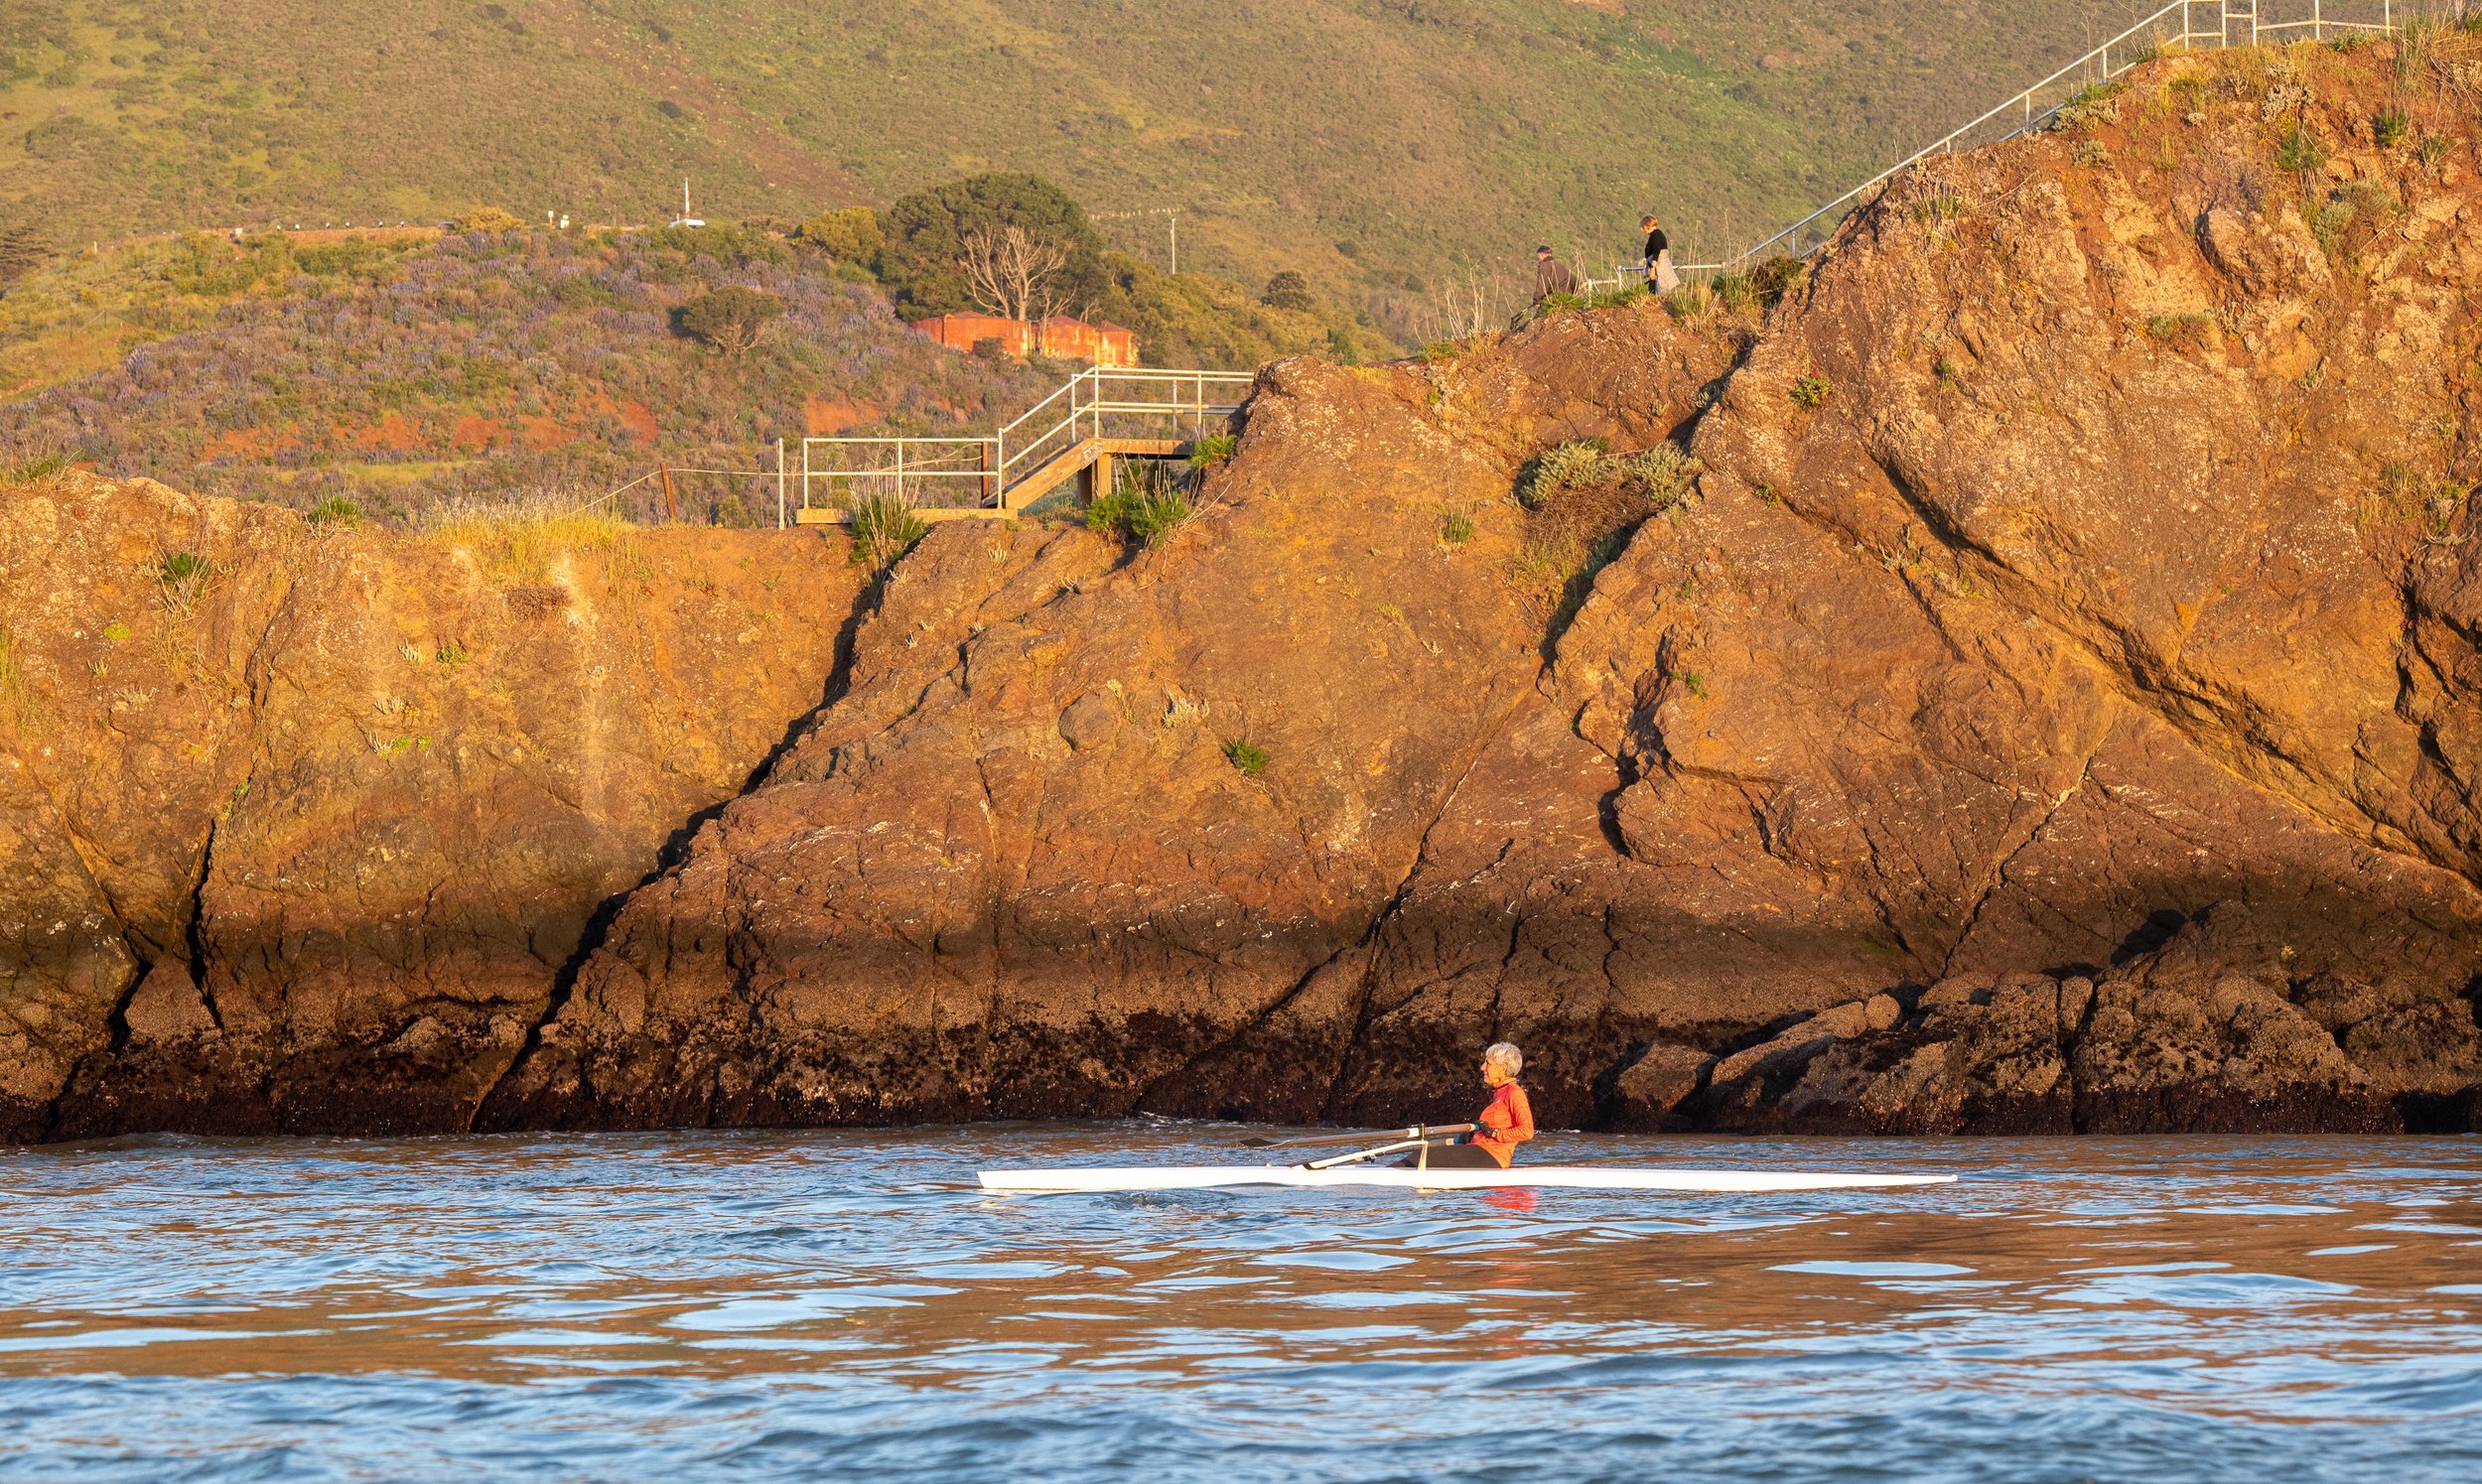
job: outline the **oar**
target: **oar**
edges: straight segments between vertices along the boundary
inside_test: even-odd
[[[1280,1139],[1251,1138],[1240,1142],[1243,1147],[1270,1147],[1371,1143],[1375,1140],[1421,1140],[1475,1132],[1479,1126],[1471,1123],[1442,1126],[1416,1126],[1394,1131],[1360,1132],[1325,1136]]]

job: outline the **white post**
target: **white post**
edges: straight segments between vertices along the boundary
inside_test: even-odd
[[[785,528],[787,516],[787,474],[784,442],[780,435],[775,442],[778,493],[778,530]]]
[[[904,492],[903,479],[903,453],[904,443],[901,437],[895,442],[895,487],[897,501],[902,502]]]
[[[1177,213],[1174,211],[1170,214],[1170,255],[1172,276],[1177,276]]]

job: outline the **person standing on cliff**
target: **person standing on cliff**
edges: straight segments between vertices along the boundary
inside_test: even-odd
[[[1680,278],[1670,259],[1668,237],[1654,213],[1648,213],[1641,219],[1640,230],[1646,233],[1644,253],[1648,286],[1655,294],[1668,294],[1680,286]]]
[[[1538,311],[1545,300],[1556,295],[1578,296],[1580,283],[1573,271],[1555,257],[1551,246],[1544,244],[1536,249],[1536,291],[1533,302]]]
[[[1481,1127],[1458,1143],[1431,1148],[1426,1157],[1410,1158],[1401,1163],[1432,1168],[1508,1168],[1516,1146],[1535,1137],[1536,1131],[1528,1097],[1516,1079],[1524,1064],[1520,1050],[1511,1043],[1497,1042],[1484,1052],[1480,1067],[1483,1082],[1493,1096],[1474,1121]]]

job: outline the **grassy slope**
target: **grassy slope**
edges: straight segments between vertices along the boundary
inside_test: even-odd
[[[0,404],[0,467],[51,454],[91,462],[111,475],[147,474],[193,490],[279,499],[303,508],[342,493],[379,514],[416,515],[458,494],[599,493],[658,463],[772,469],[774,438],[800,439],[813,401],[873,429],[921,433],[985,427],[1048,391],[1052,377],[1012,361],[987,362],[943,350],[899,324],[876,288],[837,281],[819,261],[758,233],[662,231],[478,234],[377,245],[362,240],[299,250],[277,235],[242,250],[218,239],[131,248],[50,269],[0,305],[0,325],[39,348],[89,323],[93,342],[139,341],[102,367]],[[671,333],[670,308],[724,282],[778,294],[787,314],[748,356],[727,358]],[[687,491],[700,511],[732,488],[772,508],[773,485],[700,483]]]
[[[820,204],[877,202],[955,173],[994,165],[1045,171],[1098,210],[1178,205],[1188,261],[1251,282],[1291,265],[1337,289],[1417,297],[1451,264],[1507,263],[1540,235],[1598,263],[1619,253],[1641,205],[1664,209],[1693,253],[1762,232],[2097,38],[2140,8],[2134,0],[1792,0],[1757,8],[1672,0],[394,0],[389,6],[304,6],[271,0],[0,0],[0,218],[35,216],[66,241],[231,222],[432,219],[477,202],[611,220],[658,220],[686,172],[717,216],[799,215]],[[1125,247],[1161,250],[1155,223],[1117,223]]]

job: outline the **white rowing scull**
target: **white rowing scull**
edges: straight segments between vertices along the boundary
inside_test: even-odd
[[[1121,1192],[1253,1187],[1371,1187],[1424,1190],[1542,1188],[1658,1191],[1685,1193],[1757,1193],[1917,1187],[1953,1183],[1957,1176],[1543,1164],[1493,1168],[1429,1168],[1373,1165],[1369,1161],[1387,1154],[1428,1149],[1436,1138],[1469,1132],[1471,1125],[1403,1129],[1376,1147],[1293,1165],[1072,1167],[980,1171],[979,1180],[984,1189],[1023,1193]],[[1359,1142],[1375,1136],[1364,1134],[1250,1143],[1329,1144]]]

